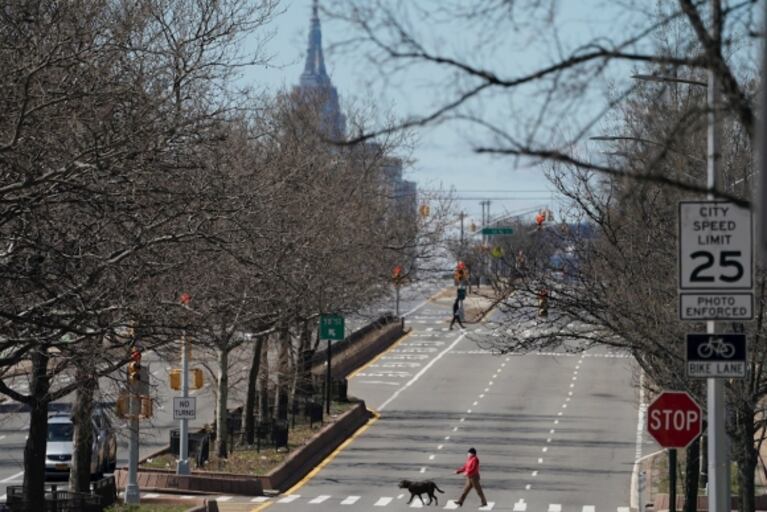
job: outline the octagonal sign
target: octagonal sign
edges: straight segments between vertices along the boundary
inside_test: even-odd
[[[688,393],[675,391],[664,391],[648,406],[647,429],[650,435],[664,448],[685,448],[702,433],[702,415],[701,408]]]

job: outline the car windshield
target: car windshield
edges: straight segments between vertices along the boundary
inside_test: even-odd
[[[73,435],[73,425],[70,423],[53,423],[48,425],[48,433],[47,440],[55,442],[66,441],[72,441]]]

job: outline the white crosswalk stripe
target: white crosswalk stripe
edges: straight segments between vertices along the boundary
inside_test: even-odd
[[[548,512],[561,512],[562,508],[562,505],[560,504],[549,504],[548,508]]]
[[[444,509],[450,510],[454,510],[459,508],[458,504],[455,501],[451,500],[450,499],[444,507]]]
[[[493,510],[495,503],[496,502],[489,501],[486,506],[481,507],[480,506],[478,510],[483,511],[489,511]]]
[[[323,502],[330,498],[330,495],[321,495],[309,501],[310,504],[318,504]]]
[[[288,504],[293,502],[300,498],[300,495],[289,495],[277,500],[278,505],[279,504]]]
[[[381,507],[388,505],[393,499],[394,498],[388,497],[380,497],[374,504],[374,506]]]
[[[230,500],[234,497],[230,496],[220,496],[216,498],[217,503],[218,502],[225,502]]]
[[[270,498],[266,496],[257,496],[259,497],[252,498],[250,501],[253,503],[263,503],[269,500]]]
[[[420,499],[418,499],[414,498],[410,505],[411,508],[421,508],[424,506]]]
[[[628,507],[617,507],[617,512],[630,512],[630,508]]]
[[[595,512],[595,506],[591,505],[584,505],[582,508],[582,512]]]
[[[360,496],[348,496],[348,497],[344,499],[341,503],[341,505],[351,505],[357,502],[360,498]]]
[[[523,500],[525,499],[520,499],[519,501],[515,502],[513,508],[513,512],[525,512],[527,509],[527,503]]]

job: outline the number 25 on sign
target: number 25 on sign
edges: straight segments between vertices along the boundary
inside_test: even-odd
[[[733,203],[718,201],[681,201],[679,207],[679,288],[683,290],[743,290],[752,288],[752,217],[750,211]]]

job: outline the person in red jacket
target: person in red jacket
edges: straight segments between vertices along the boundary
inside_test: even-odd
[[[465,499],[472,488],[474,488],[481,500],[481,506],[487,506],[487,501],[480,484],[479,461],[474,448],[470,448],[468,451],[468,456],[465,464],[456,470],[456,474],[464,474],[466,478],[466,483],[459,499],[454,501],[460,506],[462,506]]]

